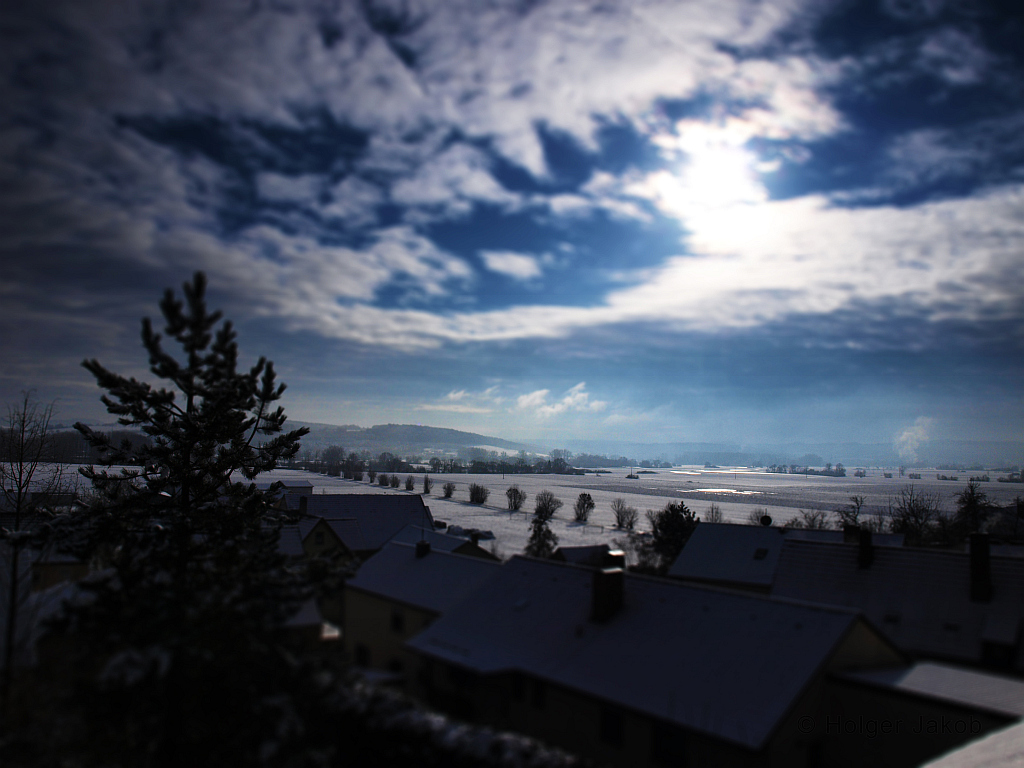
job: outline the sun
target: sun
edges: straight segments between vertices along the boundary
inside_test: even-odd
[[[675,169],[660,171],[651,179],[663,206],[684,218],[737,207],[765,203],[769,196],[759,177],[760,159],[745,146],[753,133],[743,121],[735,120],[717,124],[689,121],[679,122],[673,135],[664,137],[658,142],[668,154],[675,156]]]

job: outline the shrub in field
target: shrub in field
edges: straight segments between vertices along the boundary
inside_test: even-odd
[[[590,494],[584,492],[580,493],[574,505],[574,518],[575,522],[583,523],[587,522],[590,514],[596,506]]]
[[[443,486],[443,497],[447,499],[451,498],[456,488],[455,483],[451,482],[446,482]]]
[[[423,480],[423,494],[430,494],[433,484],[433,482],[429,476],[425,474]]]
[[[363,472],[360,470],[353,470],[351,473],[351,479],[358,481],[363,481]]]
[[[631,531],[633,530],[638,519],[638,512],[636,508],[628,506],[623,498],[617,498],[612,503],[611,507],[614,515],[616,527],[622,530]]]
[[[370,469],[367,473],[369,480],[372,485],[376,480],[377,474],[376,470]]]
[[[506,494],[508,502],[508,507],[510,511],[517,511],[521,509],[526,499],[526,493],[523,491],[516,485],[512,485],[507,489]]]
[[[476,483],[469,485],[469,496],[471,503],[478,504],[483,504],[486,502],[489,495],[489,490],[485,487]]]
[[[390,487],[394,488],[398,488],[400,484],[400,480],[396,474],[394,474],[389,477],[390,483]]]
[[[535,515],[545,521],[551,519],[557,510],[563,506],[563,502],[559,499],[551,492],[547,490],[543,490],[536,495],[535,502]]]
[[[385,473],[380,473],[378,476],[378,482],[380,486],[385,487],[389,485],[389,476]]]
[[[414,479],[411,475],[406,478],[405,484],[405,489],[408,491],[413,491],[415,487],[415,483]]]

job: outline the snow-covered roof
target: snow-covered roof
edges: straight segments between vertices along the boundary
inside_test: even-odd
[[[598,623],[591,620],[593,570],[574,565],[515,557],[478,589],[408,643],[414,650],[485,674],[518,671],[696,730],[755,749],[762,746],[804,689],[823,668],[841,641],[860,619],[853,611],[792,602],[628,574],[624,575],[624,604],[610,620]]]
[[[345,546],[353,552],[376,551],[408,525],[419,525],[429,528],[433,528],[433,520],[428,507],[424,504],[421,496],[409,494],[326,494],[307,496],[289,495],[285,497],[289,510],[302,511],[305,517],[300,523],[304,537],[319,518],[325,519]]]
[[[1024,765],[1024,722],[1020,722],[1006,728],[989,734],[926,764],[923,768],[1019,768]]]
[[[440,614],[464,598],[500,570],[501,564],[496,561],[431,549],[425,556],[416,557],[416,544],[392,541],[361,565],[355,577],[348,580],[346,586]]]
[[[856,671],[842,674],[843,678],[875,686],[923,697],[936,699],[1013,718],[1024,717],[1024,680],[1013,678],[932,662],[919,662],[907,668],[900,669]]]
[[[771,595],[858,608],[897,645],[930,657],[980,663],[985,641],[1014,647],[1014,667],[1024,671],[1024,644],[1020,639],[1024,610],[1024,559],[992,556],[990,562],[992,597],[987,603],[970,600],[970,553],[913,548],[875,548],[873,561],[867,569],[858,567],[856,546],[788,540],[782,550]]]
[[[468,538],[447,533],[419,525],[410,524],[398,532],[390,541],[395,542],[400,542],[408,544],[414,544],[420,541],[427,541],[431,546],[432,551],[454,552],[465,553],[469,550],[474,550],[488,557],[492,557],[487,551],[475,544]]]
[[[601,566],[606,564],[606,559],[611,549],[607,544],[598,544],[596,545],[568,546],[557,547],[553,555],[553,559],[582,565]]]
[[[730,524],[701,523],[694,531],[682,551],[668,571],[668,575],[675,578],[754,587],[769,588],[774,580],[783,541],[792,539],[818,543],[843,543],[845,533],[834,530],[814,530]],[[874,534],[872,540],[876,547],[903,546],[903,536],[896,534]]]

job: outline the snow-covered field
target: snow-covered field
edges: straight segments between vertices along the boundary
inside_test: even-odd
[[[639,529],[646,529],[645,510],[662,508],[667,502],[682,500],[701,518],[713,502],[719,506],[726,522],[746,523],[751,510],[764,507],[780,524],[798,514],[801,509],[835,509],[849,502],[850,495],[864,495],[868,513],[882,508],[912,482],[916,490],[935,494],[948,509],[954,509],[954,495],[967,485],[968,475],[962,472],[959,482],[937,481],[935,470],[921,469],[922,479],[885,478],[881,471],[871,471],[866,478],[782,475],[737,468],[676,467],[639,475],[638,479],[626,479],[629,469],[613,469],[609,474],[576,476],[566,475],[431,475],[435,487],[425,500],[434,518],[451,524],[493,531],[497,549],[504,557],[521,552],[527,542],[535,495],[542,490],[550,490],[564,503],[550,525],[562,545],[611,544],[625,534],[615,528],[611,504],[618,497],[639,510]],[[313,481],[316,493],[408,493],[371,484],[366,480],[357,482],[294,470],[278,470],[260,477],[269,480],[297,478]],[[1006,504],[1023,491],[1020,484],[985,482],[981,488],[997,503]],[[582,491],[589,493],[597,505],[585,526],[573,522],[573,503]],[[522,511],[509,514],[505,490],[514,483],[528,495]],[[482,485],[490,491],[486,505],[469,504],[468,488],[471,483]],[[441,490],[445,481],[457,484],[452,500],[443,499]],[[417,494],[422,488],[422,475],[414,475]]]

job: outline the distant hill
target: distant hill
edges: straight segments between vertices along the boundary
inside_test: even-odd
[[[386,451],[400,455],[441,452],[456,452],[473,447],[482,446],[514,454],[522,450],[535,453],[538,449],[534,446],[510,441],[499,438],[451,429],[426,426],[393,424],[377,425],[367,428],[354,425],[334,425],[288,420],[289,428],[307,426],[311,433],[301,441],[304,449],[321,450],[330,445],[340,445],[348,452],[365,450],[375,453]]]

